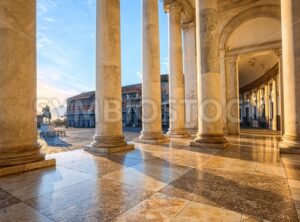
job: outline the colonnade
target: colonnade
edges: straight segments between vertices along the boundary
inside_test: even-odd
[[[262,128],[273,130],[280,130],[280,125],[279,121],[281,113],[280,96],[280,77],[279,73],[278,66],[276,66],[270,70],[270,74],[266,80],[266,81],[260,84],[256,83],[254,87],[249,86],[247,87],[252,87],[246,90],[240,91],[240,113],[241,111],[240,119],[241,125],[245,127]]]
[[[169,14],[170,90],[170,111],[171,117],[168,137],[188,137],[187,126],[185,119],[185,87],[191,87],[190,92],[195,99],[195,88],[197,88],[198,108],[197,112],[198,122],[192,128],[198,127],[197,138],[191,142],[191,146],[224,148],[228,145],[224,135],[222,107],[220,60],[217,0],[196,0],[196,21],[189,21],[191,30],[184,29],[185,47],[184,51],[182,44],[182,15],[183,8],[179,0],[170,0],[165,2],[166,9]],[[54,164],[54,162],[45,161],[37,143],[36,114],[35,104],[36,93],[36,0],[24,1],[0,1],[0,113],[0,167],[14,166],[18,165],[24,170]],[[122,132],[121,89],[121,55],[120,32],[120,0],[97,0],[97,46],[96,91],[96,112],[97,120],[96,133],[93,144],[85,149],[100,152],[116,152],[133,148],[133,145],[128,145]],[[283,152],[299,152],[300,144],[300,96],[300,46],[299,42],[300,34],[299,20],[300,2],[296,0],[282,0],[283,76],[284,88],[283,92],[285,109],[284,114],[285,132],[281,146]],[[161,130],[161,106],[159,72],[159,68],[158,0],[142,0],[143,11],[143,130],[139,138],[139,142],[152,143],[158,143],[168,140]],[[190,83],[193,76],[197,76],[197,84]],[[196,43],[189,40],[192,35],[196,36]],[[234,69],[236,63],[232,62],[229,68]],[[26,168],[22,166],[29,163],[34,164]],[[197,45],[197,54],[192,48]]]

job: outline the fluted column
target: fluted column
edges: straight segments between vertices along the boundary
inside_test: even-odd
[[[184,89],[183,66],[182,33],[181,26],[181,22],[182,6],[175,1],[167,6],[167,8],[169,15],[169,48],[170,66],[169,89],[169,96],[170,100],[169,105],[170,111],[170,127],[168,133],[170,137],[187,137],[187,132],[185,128],[185,120]]]
[[[240,127],[239,106],[239,93],[238,84],[239,86],[238,77],[238,59],[235,55],[234,57],[227,57],[226,60],[226,103],[227,101],[226,108],[226,113],[228,134],[231,135],[239,135],[240,131]]]
[[[142,9],[143,51],[143,69],[142,92],[142,123],[143,129],[140,136],[138,140],[135,140],[138,142],[154,144],[163,142],[167,141],[162,131],[161,97],[161,88],[160,65],[160,55],[159,32],[158,2],[157,0],[142,0]]]
[[[228,144],[223,134],[222,114],[221,91],[220,63],[219,52],[219,34],[218,27],[217,0],[196,0],[197,31],[196,29],[197,37],[197,66],[199,110],[199,126],[197,138],[191,143],[191,146],[220,148],[225,148]]]
[[[36,90],[37,88],[36,75],[36,0],[29,0],[27,1],[0,1],[0,96],[0,176],[3,175],[42,167],[48,165],[54,165],[56,161],[44,161],[44,155],[40,153],[40,146],[37,142],[36,101]],[[4,168],[8,166],[14,166],[16,167]]]
[[[198,127],[198,112],[197,83],[196,54],[196,42],[195,23],[193,20],[192,22],[183,24],[182,27],[183,31],[184,53],[184,72],[185,94],[185,126],[189,133],[193,134],[197,133]]]
[[[300,83],[300,44],[299,40],[300,36],[300,28],[299,24],[300,16],[300,0],[281,0],[282,30],[282,42],[283,64],[283,83],[284,87],[283,91],[284,103],[284,123],[285,125],[284,130],[285,130],[282,143],[280,143],[280,151],[283,153],[300,153]]]
[[[97,30],[96,53],[96,107],[95,111],[96,115],[96,134],[93,142],[91,146],[84,148],[89,151],[109,153],[132,149],[133,145],[128,145],[122,133],[122,112],[121,77],[121,45],[120,38],[120,0],[97,0]]]

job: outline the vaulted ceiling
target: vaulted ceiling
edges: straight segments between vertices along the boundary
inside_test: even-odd
[[[239,72],[239,87],[241,88],[253,82],[265,74],[278,63],[278,58],[275,54],[274,51],[265,51],[267,52],[263,52],[247,55],[245,55],[241,57],[238,64]]]

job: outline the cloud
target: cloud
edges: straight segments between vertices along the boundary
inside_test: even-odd
[[[40,49],[41,49],[50,45],[51,43],[52,45],[52,41],[49,38],[48,39],[46,35],[40,32],[39,32],[37,36],[37,48]]]
[[[45,14],[51,10],[52,9],[57,8],[58,4],[57,6],[57,1],[53,0],[38,0],[37,3],[37,9],[39,14],[41,15]]]
[[[50,17],[45,17],[45,21],[46,21],[50,23],[55,22],[55,19]]]
[[[53,118],[57,118],[65,114],[66,108],[66,99],[78,93],[77,91],[68,89],[62,89],[55,86],[50,86],[52,85],[47,84],[47,82],[43,82],[39,81],[38,85],[37,96],[37,112],[40,113],[42,109],[45,105],[49,105],[52,111],[52,114]]]
[[[142,81],[143,75],[142,74],[139,70],[137,73],[136,71],[136,75],[139,79],[141,83]]]

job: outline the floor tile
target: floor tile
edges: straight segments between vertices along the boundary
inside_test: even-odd
[[[156,159],[147,160],[144,162],[140,164],[133,166],[132,167],[145,175],[154,179],[162,182],[169,183],[174,180],[178,178],[186,173],[191,170],[191,168],[180,165],[178,165],[160,158],[154,158]]]
[[[269,175],[264,176],[252,174],[235,173],[230,171],[206,169],[201,170],[195,169],[187,173],[183,176],[169,184],[169,185],[161,190],[160,192],[173,196],[190,200],[196,202],[218,207],[248,215],[273,221],[294,221],[297,217],[291,194],[287,183],[285,179],[281,177],[267,176]]]
[[[105,157],[96,157],[98,158],[90,159],[85,159],[77,161],[65,163],[60,166],[73,170],[92,175],[99,177],[110,173],[116,171],[123,169],[123,166],[120,164],[110,160]]]
[[[23,203],[19,203],[14,205],[13,205],[4,209],[0,209],[0,222],[47,222],[51,222],[52,220],[41,214],[29,206]]]
[[[205,153],[200,152],[196,152],[191,150],[187,150],[183,149],[185,150],[180,150],[172,152],[169,153],[160,157],[161,158],[169,162],[177,165],[195,168],[199,168],[200,167],[207,161],[213,157],[213,154],[204,152]]]
[[[155,158],[158,156],[154,156],[151,152],[143,151],[139,146],[137,147],[136,148],[136,149],[123,152],[115,153],[112,155],[117,156],[124,156],[132,158],[142,159],[146,160],[144,159],[150,159]]]
[[[164,182],[151,177],[133,168],[125,168],[125,169],[108,174],[103,177],[109,179],[122,183],[124,183],[130,185],[136,185],[144,188],[145,189],[153,191],[157,191],[161,189],[167,185],[168,184]]]
[[[57,168],[42,169],[29,172],[2,177],[0,181],[0,187],[7,191],[16,197],[22,200],[26,200],[31,198],[63,188],[86,180],[92,178],[90,175],[78,172],[61,167],[55,167]]]
[[[169,222],[187,205],[188,201],[183,199],[171,197],[160,193],[156,193],[148,199],[145,200],[126,212],[121,215],[114,221],[123,222],[151,221],[154,222],[158,221],[165,222]]]
[[[195,178],[185,177],[187,176],[183,176],[178,179],[172,182],[167,186],[159,191],[166,194],[172,196],[189,200],[214,206],[217,206],[219,200],[223,194],[227,187],[227,183],[225,186],[216,182],[218,181],[209,180],[199,180]]]
[[[176,217],[173,221],[176,222],[210,222],[214,221],[233,222],[240,222],[241,220],[242,215],[239,213],[220,208],[207,205],[194,202],[190,202]]]
[[[138,186],[131,186],[106,179],[99,179],[95,180],[91,180],[81,183],[43,195],[25,202],[41,213],[56,221],[109,221],[129,209],[151,196],[153,192],[148,191]]]
[[[49,159],[56,159],[56,164],[59,165],[63,164],[64,163],[70,162],[77,161],[87,158],[92,158],[92,155],[91,155],[83,150],[84,149],[81,149],[73,151],[58,153],[46,155],[46,158]]]
[[[22,201],[17,198],[13,196],[4,190],[0,188],[0,209],[8,207],[11,205],[17,204],[18,203]]]

